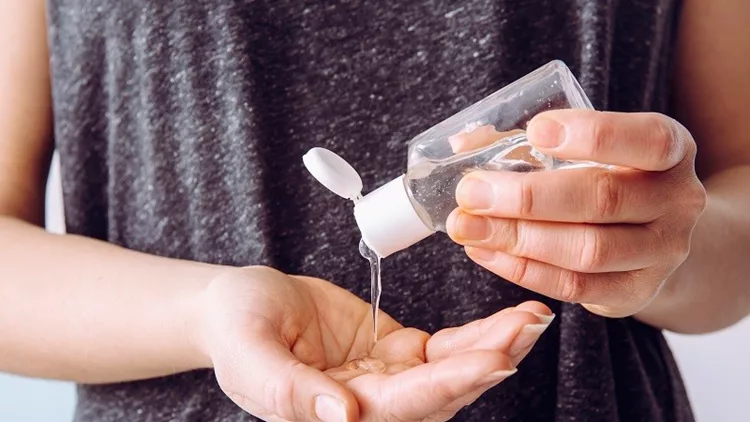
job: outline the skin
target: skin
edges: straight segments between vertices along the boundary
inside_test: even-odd
[[[304,420],[315,408],[315,398],[325,394],[340,402],[339,410],[331,409],[323,420],[405,421],[420,420],[447,420],[486,391],[513,374],[517,365],[530,350],[550,319],[538,315],[551,315],[549,309],[537,302],[528,302],[458,328],[444,329],[432,336],[417,329],[405,328],[383,313],[379,328],[379,340],[373,349],[370,306],[347,291],[323,280],[307,277],[291,277],[269,268],[256,267],[225,273],[213,281],[206,292],[209,304],[203,344],[209,347],[205,352],[207,366],[212,360],[222,389],[243,409],[266,420]],[[366,355],[386,364],[383,371],[368,371],[351,367],[348,363]],[[264,362],[249,371],[241,362]]]
[[[687,1],[681,21],[674,85],[673,118],[654,113],[614,113],[580,110],[552,111],[538,115],[527,125],[529,140],[538,150],[565,159],[589,160],[616,166],[613,170],[583,169],[527,174],[475,172],[462,179],[456,194],[459,207],[446,222],[449,236],[466,247],[466,254],[480,265],[514,283],[556,299],[581,304],[594,313],[610,317],[633,316],[651,325],[683,333],[704,333],[724,328],[744,318],[750,311],[750,263],[745,256],[750,240],[750,122],[742,115],[750,90],[746,75],[750,75],[750,37],[746,36],[745,22],[750,18],[750,3],[740,0],[722,0],[713,2]]]
[[[372,348],[370,305],[328,281],[307,277],[293,277],[265,267],[231,268],[147,255],[81,236],[49,234],[42,229],[46,177],[53,148],[49,73],[44,2],[0,0],[0,39],[15,41],[0,43],[0,183],[0,371],[93,384],[145,379],[201,368],[214,368],[222,390],[240,407],[269,421],[443,421],[512,374],[551,320],[551,311],[541,303],[529,302],[460,327],[444,329],[432,335],[402,326],[384,314],[380,318],[380,341]],[[351,367],[348,361],[368,355],[384,364],[384,372],[371,372]]]
[[[0,43],[0,251],[0,371],[88,383],[104,383],[149,378],[199,368],[214,368],[222,388],[239,406],[268,420],[445,420],[484,391],[506,378],[535,342],[551,315],[545,306],[532,301],[466,325],[430,334],[402,327],[385,315],[379,328],[382,338],[371,354],[387,364],[384,374],[352,370],[346,363],[369,349],[368,305],[327,281],[285,275],[268,268],[229,268],[151,256],[80,236],[47,234],[43,229],[44,186],[53,147],[48,56],[43,1],[0,1],[0,39],[14,41]],[[619,315],[633,314],[654,325],[687,332],[705,331],[725,326],[747,313],[747,287],[738,280],[749,269],[739,254],[748,239],[747,205],[748,147],[740,141],[748,123],[739,115],[748,87],[741,83],[748,68],[741,32],[749,7],[740,1],[688,2],[681,35],[676,114],[703,143],[698,161],[703,184],[698,183],[691,162],[696,146],[684,128],[658,116],[563,113],[549,114],[534,120],[529,130],[536,145],[555,137],[542,118],[561,122],[570,141],[548,151],[563,156],[582,155],[630,167],[606,176],[629,201],[599,202],[595,198],[619,198],[602,189],[597,171],[565,173],[574,184],[566,201],[550,199],[516,203],[515,210],[474,212],[461,198],[465,182],[460,190],[461,213],[509,225],[537,224],[545,239],[558,238],[580,246],[581,233],[607,232],[600,221],[579,222],[580,216],[610,220],[622,236],[610,249],[612,258],[588,255],[602,272],[575,271],[583,277],[594,273],[598,281],[577,284],[585,289],[564,290],[563,266],[581,261],[560,255],[556,265],[512,255],[480,263],[518,283],[566,300],[582,302],[595,313]],[[606,276],[629,271],[634,264],[649,273],[636,280],[624,279],[632,302],[619,300],[620,284]],[[500,180],[508,175],[478,174],[472,176],[504,189],[545,185],[540,181]],[[563,204],[568,221],[556,226],[546,216],[550,206]],[[656,212],[641,195],[655,195],[662,202],[676,204]],[[653,264],[638,254],[641,240],[660,261]],[[534,271],[512,271],[521,262],[539,262]],[[649,228],[662,230],[664,239],[645,237]],[[664,127],[678,128],[679,138],[665,136]],[[624,215],[635,220],[631,227],[622,224]],[[630,154],[621,142],[644,154]],[[640,199],[638,210],[626,205]]]
[[[547,112],[531,121],[528,128],[529,141],[537,148],[561,158],[590,160],[623,167],[612,170],[599,168],[575,169],[556,172],[517,173],[505,172],[478,172],[462,180],[457,190],[458,209],[450,216],[447,226],[453,239],[464,245],[471,259],[498,274],[525,287],[563,301],[581,303],[593,312],[612,317],[629,316],[642,309],[644,303],[656,295],[661,284],[687,257],[691,233],[705,205],[705,192],[693,170],[695,143],[678,144],[672,140],[672,132],[687,132],[665,117],[652,114],[622,114],[575,110]],[[560,147],[552,151],[551,142],[563,138]],[[639,142],[618,143],[621,138],[635,138]],[[597,146],[586,145],[594,140]]]

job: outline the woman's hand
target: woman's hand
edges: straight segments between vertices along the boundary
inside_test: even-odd
[[[268,268],[254,267],[230,271],[213,280],[206,291],[204,323],[195,341],[205,357],[203,366],[214,366],[222,390],[236,403],[248,412],[269,421],[396,421],[447,420],[490,388],[514,373],[516,365],[528,352],[552,319],[551,310],[538,302],[528,302],[459,328],[444,329],[431,337],[422,331],[403,327],[383,313],[379,319],[379,340],[373,350],[371,306],[343,289],[322,280],[305,277],[292,277]],[[365,357],[364,365],[356,365],[351,361]]]
[[[447,224],[449,235],[460,244],[465,245],[468,256],[483,267],[516,284],[559,300],[581,303],[594,313],[614,317],[630,316],[641,310],[655,298],[667,278],[688,256],[692,231],[706,204],[706,193],[694,171],[696,145],[690,134],[682,125],[663,115],[651,113],[608,113],[585,110],[560,110],[543,113],[535,117],[528,126],[528,139],[540,151],[562,159],[589,160],[617,166],[613,169],[589,168],[534,173],[476,172],[466,176],[457,187],[458,208],[450,217]]]

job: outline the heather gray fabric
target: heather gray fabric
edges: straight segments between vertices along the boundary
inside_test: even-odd
[[[402,173],[406,163],[406,142],[415,134],[554,58],[567,61],[597,108],[624,111],[665,110],[671,46],[679,4],[676,0],[525,0],[403,1],[223,0],[50,0],[48,5],[56,139],[61,156],[68,231],[158,255],[233,265],[267,264],[286,272],[321,276],[369,298],[368,264],[357,254],[358,235],[349,205],[309,178],[301,163],[302,154],[315,145],[338,151],[361,172],[367,191]],[[558,303],[517,288],[472,264],[445,235],[437,235],[385,261],[383,308],[403,323],[430,331],[474,320],[529,298],[547,303],[560,315],[516,374],[459,415],[457,421],[689,421],[693,418],[675,363],[661,334],[630,319],[608,321],[589,314],[578,306]],[[198,371],[160,379],[113,385],[80,387],[76,421],[253,421],[220,393],[211,371]]]

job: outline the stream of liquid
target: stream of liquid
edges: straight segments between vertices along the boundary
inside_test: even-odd
[[[371,299],[373,330],[373,349],[378,340],[378,322],[379,306],[382,287],[380,269],[381,258],[371,249],[367,245],[362,238],[359,244],[359,250],[361,255],[369,261],[371,280]],[[385,363],[378,359],[367,356],[354,359],[347,363],[346,367],[351,370],[361,370],[372,373],[384,372],[386,368]]]
[[[370,265],[371,285],[371,300],[373,329],[373,345],[378,341],[378,320],[379,306],[382,288],[380,268],[381,258],[372,250],[366,244],[362,238],[359,244],[359,250],[361,255],[368,260]]]

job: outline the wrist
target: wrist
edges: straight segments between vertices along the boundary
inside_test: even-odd
[[[241,324],[243,317],[248,309],[243,308],[248,305],[244,300],[242,306],[233,305],[242,290],[236,287],[245,285],[253,280],[262,280],[268,276],[264,273],[268,268],[262,266],[236,267],[217,266],[212,268],[208,273],[198,291],[192,293],[188,301],[190,310],[187,314],[186,324],[190,346],[192,363],[195,369],[214,368],[217,359],[222,359],[225,352],[228,348],[235,347],[233,337],[237,331],[233,330],[237,324]]]
[[[199,270],[200,275],[195,280],[185,291],[179,301],[179,310],[175,313],[180,316],[180,324],[186,346],[186,363],[191,370],[213,368],[211,353],[211,342],[210,335],[212,331],[210,327],[209,309],[211,305],[210,296],[210,288],[215,279],[225,273],[232,271],[234,267],[206,265]]]
[[[699,333],[709,331],[711,317],[702,313],[712,308],[706,305],[713,293],[711,286],[706,284],[706,279],[703,269],[706,265],[697,254],[705,253],[705,246],[716,233],[716,222],[726,220],[726,216],[721,214],[721,209],[716,207],[717,203],[709,194],[706,208],[698,220],[691,234],[691,250],[686,258],[669,276],[663,283],[658,293],[646,307],[636,314],[635,318],[645,323],[659,328],[681,333]]]

